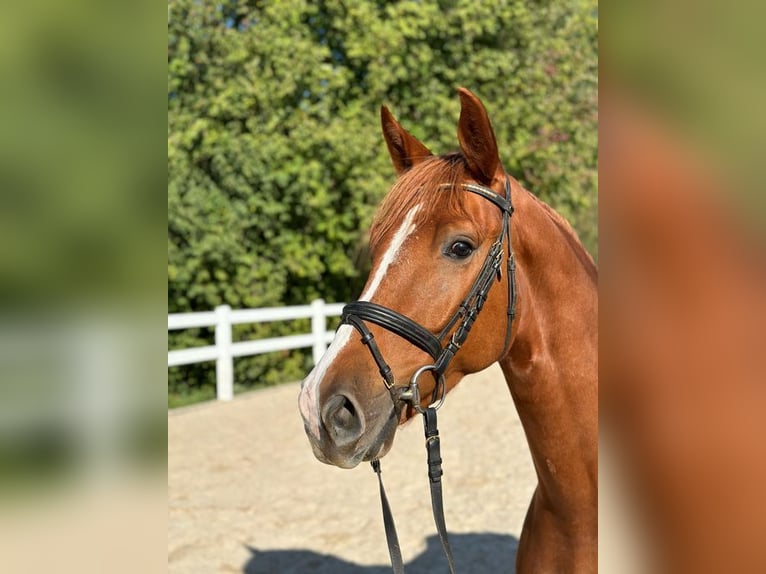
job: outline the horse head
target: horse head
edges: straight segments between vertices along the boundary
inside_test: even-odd
[[[391,447],[397,426],[454,388],[464,375],[483,369],[507,354],[511,339],[513,269],[506,265],[510,254],[510,186],[498,155],[497,144],[486,109],[475,95],[460,88],[461,111],[457,129],[460,151],[438,156],[400,126],[385,106],[381,108],[382,132],[398,178],[376,213],[370,236],[372,268],[358,303],[347,306],[342,323],[326,353],[302,383],[299,404],[307,434],[318,460],[345,468],[383,456]]]

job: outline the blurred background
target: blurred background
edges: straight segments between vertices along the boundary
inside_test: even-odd
[[[762,361],[766,307],[766,259],[764,255],[764,151],[766,147],[766,78],[759,25],[765,13],[762,3],[690,2],[638,2],[601,2],[599,9],[603,24],[600,37],[600,240],[599,523],[599,564],[602,571],[639,572],[759,572],[766,570],[766,552],[761,537],[766,530],[766,416],[766,382]]]
[[[166,503],[166,433],[164,344],[166,259],[164,244],[166,217],[165,101],[161,93],[166,71],[163,9],[142,1],[124,5],[76,0],[64,3],[41,1],[0,7],[0,553],[3,572],[147,572],[165,569]]]

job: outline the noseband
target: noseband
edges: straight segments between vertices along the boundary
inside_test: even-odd
[[[512,248],[510,220],[514,210],[512,206],[510,180],[506,175],[504,198],[486,186],[470,183],[459,184],[462,189],[480,196],[495,204],[502,212],[502,226],[500,234],[490,247],[483,264],[470,290],[440,333],[435,335],[418,323],[393,309],[367,301],[358,301],[345,305],[340,323],[352,325],[361,334],[361,342],[367,346],[396,405],[408,401],[418,413],[423,413],[433,511],[437,528],[450,570],[454,574],[453,558],[447,535],[443,512],[441,485],[441,458],[436,412],[443,402],[446,394],[445,373],[449,364],[466,340],[472,327],[483,307],[494,282],[502,280],[503,246],[507,243],[507,315],[505,341],[501,358],[508,351],[516,305],[515,259]],[[418,368],[412,376],[408,386],[396,387],[394,376],[365,321],[375,324],[401,337],[430,355],[434,362]],[[394,574],[404,573],[401,553],[391,512],[381,479],[380,463],[377,459],[372,461],[373,468],[378,475],[385,528]],[[432,371],[436,380],[429,407],[422,409],[418,381],[422,373]],[[452,184],[444,184],[439,188],[451,188]],[[450,332],[449,341],[444,344]]]

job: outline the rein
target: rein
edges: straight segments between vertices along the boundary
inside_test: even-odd
[[[413,320],[392,309],[367,301],[359,301],[347,304],[343,310],[341,323],[353,326],[361,335],[361,342],[368,347],[395,405],[399,402],[409,402],[417,412],[423,415],[432,508],[436,526],[451,574],[455,572],[444,516],[441,477],[443,473],[436,413],[443,403],[446,393],[445,373],[448,366],[467,338],[474,323],[482,309],[494,282],[502,279],[503,244],[507,243],[507,316],[505,340],[502,356],[506,355],[510,343],[512,322],[515,316],[517,297],[515,275],[515,260],[512,248],[510,220],[514,210],[511,199],[510,179],[505,177],[505,198],[487,187],[471,183],[461,184],[462,189],[492,201],[502,212],[502,227],[500,235],[490,247],[484,262],[471,288],[456,311],[439,334],[435,335]],[[394,377],[365,321],[375,324],[401,337],[430,355],[435,362],[416,369],[407,387],[396,387]],[[392,514],[382,481],[380,461],[376,459],[370,463],[378,476],[385,531],[394,574],[404,574],[403,560]],[[432,371],[437,381],[428,408],[422,408],[418,380],[422,373]],[[445,346],[443,342],[454,327],[455,329]],[[440,188],[450,188],[452,184],[443,184]]]

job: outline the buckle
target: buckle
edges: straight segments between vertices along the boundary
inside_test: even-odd
[[[457,334],[459,329],[455,331],[451,337],[451,344],[456,348],[454,349],[458,350],[461,348],[462,343],[458,342],[456,339]]]

